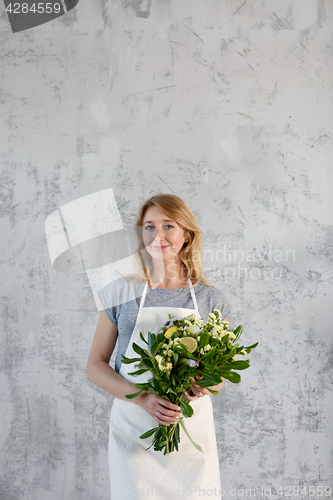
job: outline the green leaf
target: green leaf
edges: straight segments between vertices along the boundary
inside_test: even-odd
[[[145,368],[146,369],[141,369],[137,371],[129,373],[129,375],[134,376],[138,376],[149,371],[149,370]]]
[[[164,340],[159,343],[155,343],[152,348],[151,350],[151,354],[154,356],[155,356],[157,352],[161,349],[165,342]]]
[[[239,325],[234,331],[233,329],[233,333],[236,335],[236,339],[234,340],[238,340],[241,335],[243,330],[243,326],[241,325]]]
[[[180,351],[182,359],[183,358],[188,358],[196,360],[196,357],[192,354],[190,352],[185,345],[184,345],[180,343],[178,345],[177,343],[176,349]]]
[[[166,392],[166,391],[169,387],[169,385],[168,384],[164,382],[160,382],[159,385],[159,387],[162,392]]]
[[[200,335],[199,348],[202,348],[207,345],[211,337],[210,334],[206,333],[201,333]]]
[[[132,346],[134,351],[141,356],[144,356],[145,352],[144,349],[139,346],[135,343],[134,342]]]
[[[121,358],[122,363],[126,364],[130,364],[138,361],[141,361],[141,358],[128,358],[123,355],[122,356],[122,360]]]
[[[241,360],[239,361],[235,361],[228,363],[227,367],[231,369],[238,370],[243,370],[249,367],[250,360]]]
[[[203,359],[201,362],[204,368],[202,369],[206,370],[210,371],[210,372],[214,370],[215,366],[210,364],[208,363],[207,363],[206,359]]]
[[[225,374],[222,376],[230,381],[230,382],[235,383],[239,383],[241,379],[241,376],[236,372],[229,372]]]
[[[197,444],[193,441],[188,432],[185,426],[185,424],[182,417],[180,417],[179,420],[179,422],[183,429],[186,434],[195,448],[199,450],[201,452],[203,452],[202,448]]]
[[[126,395],[125,396],[126,398],[131,399],[135,398],[136,397],[140,394],[141,394],[142,390],[141,390],[137,392],[132,394]]]
[[[152,370],[154,366],[152,361],[150,360],[152,359],[146,358],[142,358],[142,362],[148,369]]]
[[[188,363],[188,358],[181,358],[178,363],[178,366],[184,366],[188,367],[189,366]]]
[[[245,350],[248,352],[246,353],[250,353],[252,348],[253,350],[258,344],[258,342],[250,346],[245,348]]]
[[[219,393],[219,391],[213,390],[207,387],[207,390],[214,395],[218,395]]]
[[[193,408],[190,405],[190,404],[184,401],[180,401],[180,405],[182,413],[185,418],[188,418],[192,416],[194,412]],[[179,421],[181,419],[180,417]]]
[[[152,350],[152,348],[156,338],[155,334],[153,334],[150,332],[148,332],[148,345],[150,353]]]
[[[233,347],[229,353],[228,354],[228,358],[233,358],[231,357],[235,356],[237,347]]]
[[[203,372],[199,373],[203,375],[203,379],[199,380],[196,381],[195,384],[205,386],[206,383],[207,385],[207,381],[210,385],[216,385],[220,383],[221,383],[221,378],[220,374],[215,374]]]
[[[144,390],[148,390],[151,385],[150,383],[135,383],[134,386],[140,389]]]
[[[142,341],[148,345],[148,343],[146,339],[144,337],[141,331],[140,333],[140,337]]]
[[[140,436],[140,439],[145,439],[153,435],[157,429],[157,428],[158,427],[154,428],[146,432]]]

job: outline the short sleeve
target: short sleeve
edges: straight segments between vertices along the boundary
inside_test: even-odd
[[[112,296],[113,294],[111,288],[110,290],[110,285],[107,285],[106,287],[101,290],[97,292],[98,297],[100,300],[107,315],[111,322],[118,326],[117,323],[117,306],[113,306],[112,303]]]

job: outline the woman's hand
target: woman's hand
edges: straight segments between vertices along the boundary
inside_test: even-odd
[[[168,426],[172,423],[178,423],[179,418],[182,414],[179,406],[168,401],[160,397],[153,393],[149,393],[145,391],[138,396],[132,400],[136,404],[141,407],[150,415],[155,419],[157,423]]]
[[[195,384],[192,384],[190,388],[195,396],[190,396],[187,391],[186,393],[185,391],[185,396],[191,401],[192,401],[199,398],[209,394],[209,393],[208,389]],[[195,380],[192,376],[190,379],[191,382],[194,382],[203,378],[202,376],[197,375]]]

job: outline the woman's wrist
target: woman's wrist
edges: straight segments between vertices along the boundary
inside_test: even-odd
[[[142,391],[139,395],[134,398],[130,400],[128,400],[141,407],[142,407],[142,404],[146,397],[148,393],[146,392],[148,391]]]

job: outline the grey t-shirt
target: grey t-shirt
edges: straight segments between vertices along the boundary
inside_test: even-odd
[[[117,279],[105,287],[97,293],[100,300],[109,318],[118,328],[118,349],[115,364],[116,371],[119,372],[121,365],[121,355],[125,354],[135,325],[144,288],[143,284],[133,282],[123,279]],[[143,307],[178,307],[191,309],[195,308],[189,287],[184,288],[168,289],[148,288]],[[193,287],[198,305],[199,315],[207,322],[208,316],[215,308],[220,310],[222,315],[223,320],[228,316],[231,310],[230,306],[226,298],[222,292],[214,287],[208,286],[202,283],[198,283]]]

